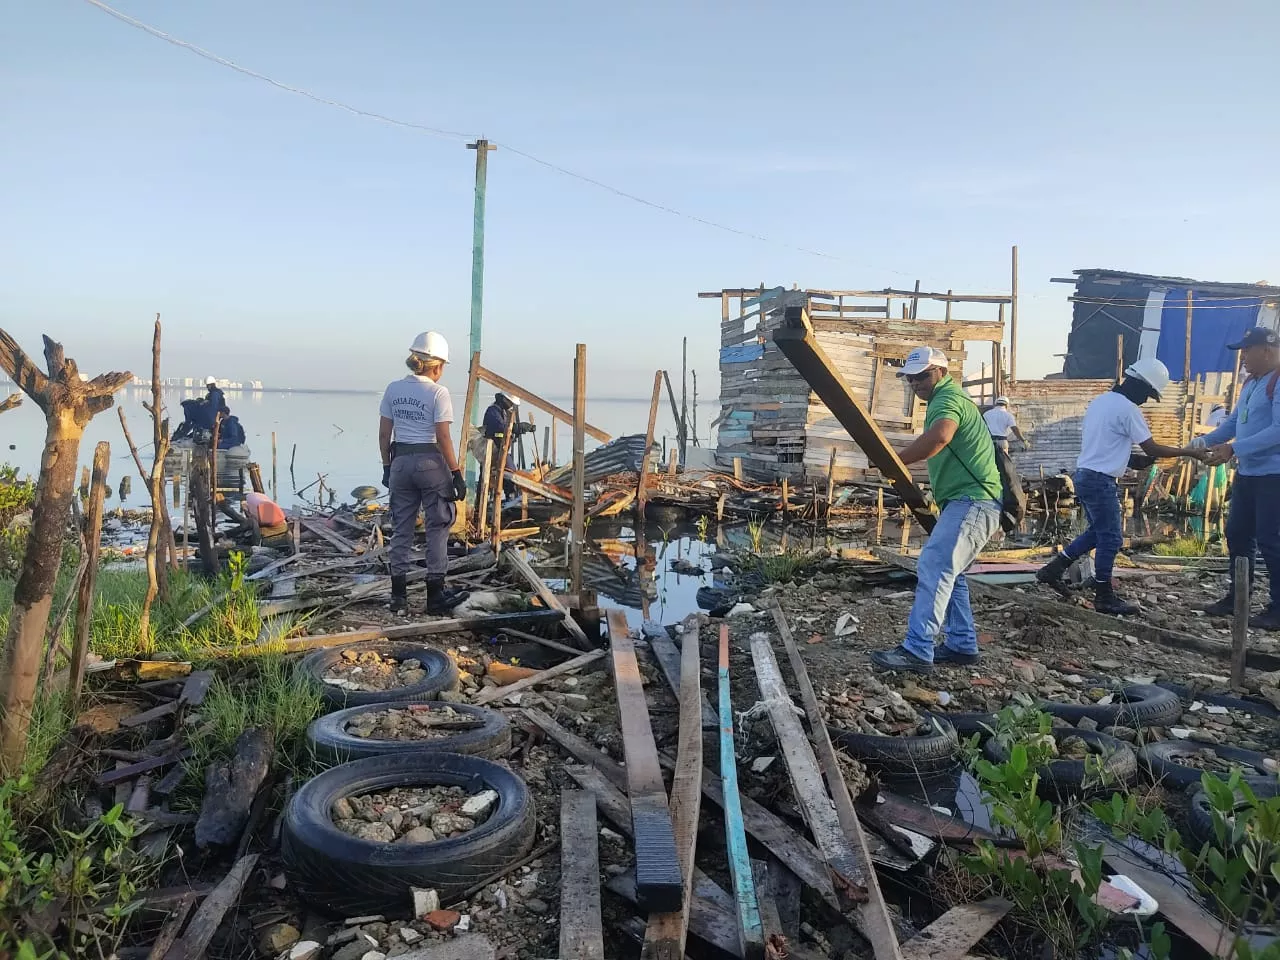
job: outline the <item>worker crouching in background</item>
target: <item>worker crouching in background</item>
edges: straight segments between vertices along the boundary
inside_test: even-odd
[[[467,593],[445,590],[444,583],[448,565],[447,544],[456,513],[455,502],[466,500],[466,486],[449,433],[454,416],[451,395],[439,382],[448,359],[448,345],[442,334],[428,331],[415,338],[406,362],[410,375],[388,384],[380,405],[379,444],[383,468],[382,483],[389,489],[393,531],[389,547],[392,587],[391,612],[407,612],[407,577],[419,509],[424,513],[426,538],[427,614],[444,614],[468,597]]]

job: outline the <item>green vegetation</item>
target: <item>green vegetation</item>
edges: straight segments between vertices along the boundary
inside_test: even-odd
[[[1156,555],[1172,557],[1201,557],[1206,555],[1206,543],[1203,538],[1192,536],[1180,537],[1170,541],[1155,544],[1153,550]]]
[[[0,463],[0,580],[15,578],[19,572],[27,538],[27,526],[13,523],[19,515],[29,510],[34,502],[36,484],[32,479],[19,479],[16,468]]]
[[[747,528],[750,539],[751,547],[753,553],[760,554],[762,548],[764,528],[765,524],[763,519],[752,519],[747,523]]]
[[[707,539],[707,534],[709,526],[709,517],[704,514],[699,516],[695,524],[699,541],[705,543]]]
[[[756,569],[767,583],[785,583],[791,581],[811,564],[813,557],[806,551],[793,549],[789,549],[774,554],[760,555],[754,558]]]
[[[1200,782],[1209,802],[1214,837],[1196,847],[1185,842],[1155,796],[1120,790],[1087,806],[1083,802],[1056,805],[1040,796],[1038,769],[1051,757],[1051,718],[1037,711],[1014,707],[1002,710],[992,734],[1009,748],[1009,760],[996,765],[980,756],[976,735],[967,746],[971,766],[994,824],[1011,832],[1021,850],[1011,850],[980,840],[975,854],[958,859],[966,879],[965,898],[976,893],[969,878],[979,878],[1015,905],[1011,921],[1043,943],[1044,953],[1059,957],[1094,956],[1105,939],[1118,940],[1114,917],[1093,902],[1103,880],[1103,846],[1088,841],[1088,822],[1121,838],[1134,835],[1181,862],[1195,888],[1222,919],[1224,934],[1238,960],[1280,960],[1280,941],[1255,952],[1243,937],[1246,923],[1274,924],[1280,911],[1280,798],[1259,799],[1235,771],[1226,781],[1205,773]],[[1161,922],[1144,928],[1139,920],[1135,933],[1151,960],[1167,960],[1173,943]],[[1119,960],[1132,960],[1134,949],[1120,948]]]

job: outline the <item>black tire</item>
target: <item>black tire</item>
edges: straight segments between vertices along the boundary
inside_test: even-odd
[[[500,760],[511,751],[511,729],[505,717],[497,711],[464,704],[447,704],[457,714],[483,721],[483,727],[457,731],[434,739],[416,740],[388,740],[364,738],[346,732],[346,725],[358,715],[397,707],[392,703],[362,704],[318,717],[308,728],[307,738],[316,759],[326,767],[365,757],[390,754],[401,755],[419,752],[444,752]],[[429,709],[442,709],[446,706],[436,702],[417,705]]]
[[[1185,845],[1196,852],[1206,843],[1216,843],[1216,837],[1214,832],[1210,801],[1203,790],[1196,789],[1190,792],[1187,820],[1187,828],[1191,838]]]
[[[285,812],[281,851],[291,886],[305,902],[338,916],[397,913],[411,909],[413,887],[437,889],[443,904],[525,855],[533,847],[536,825],[534,802],[525,783],[507,768],[482,758],[445,753],[421,752],[370,757],[333,767],[310,780],[294,795]],[[419,845],[388,844],[362,840],[340,831],[330,819],[331,804],[341,798],[394,787],[433,784],[453,785],[471,789],[494,789],[499,795],[498,806],[486,821],[462,836]]]
[[[960,746],[956,731],[947,720],[937,719],[929,733],[915,736],[880,736],[828,727],[828,731],[835,746],[886,778],[893,779],[928,777],[949,771],[958,764],[960,757]]]
[[[1178,763],[1178,758],[1209,749],[1221,759],[1234,762],[1241,767],[1243,780],[1260,798],[1280,795],[1280,776],[1267,772],[1263,764],[1264,756],[1260,753],[1226,745],[1208,744],[1185,740],[1168,740],[1145,745],[1140,751],[1144,766],[1156,782],[1171,788],[1184,789],[1200,784],[1202,769]]]
[[[1129,783],[1137,776],[1138,768],[1137,758],[1132,749],[1125,743],[1102,733],[1068,728],[1055,728],[1050,731],[1056,741],[1071,737],[1078,737],[1099,752],[1103,758],[1099,782],[1086,782],[1088,771],[1084,760],[1062,759],[1051,760],[1038,769],[1041,794],[1047,797],[1079,797],[1102,791],[1112,790]],[[983,748],[986,756],[992,763],[1005,763],[1009,758],[1009,750],[1001,743],[992,737]]]
[[[423,702],[437,699],[440,693],[454,688],[458,681],[458,670],[453,660],[444,653],[414,642],[392,641],[373,641],[315,651],[304,658],[298,668],[312,678],[320,687],[321,696],[330,707],[339,709],[359,705],[397,701],[406,702]],[[342,652],[351,648],[361,653],[372,652],[399,660],[418,659],[427,675],[420,683],[378,691],[349,691],[324,682],[323,678],[327,669],[341,658]]]
[[[961,741],[967,741],[976,733],[979,737],[979,743],[984,743],[991,737],[998,722],[998,715],[986,713],[928,713],[928,717],[937,719],[948,723],[953,727]]]
[[[1267,701],[1253,696],[1238,697],[1199,691],[1187,686],[1161,681],[1158,686],[1171,691],[1186,703],[1196,700],[1212,705],[1224,706],[1230,709],[1248,713],[1274,720],[1280,719],[1280,710]]]
[[[1179,720],[1183,711],[1182,704],[1173,692],[1158,686],[1145,684],[1136,684],[1123,687],[1116,696],[1116,702],[1106,705],[1086,705],[1064,704],[1041,700],[1040,709],[1075,725],[1083,718],[1093,719],[1100,727],[1117,726],[1146,727],[1171,725]]]

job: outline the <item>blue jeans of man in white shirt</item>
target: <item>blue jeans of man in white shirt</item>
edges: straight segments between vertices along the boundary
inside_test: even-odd
[[[940,629],[944,629],[944,644],[950,651],[966,656],[976,656],[978,652],[977,634],[970,603],[969,591],[964,572],[975,560],[999,527],[1001,506],[996,500],[960,499],[946,503],[917,561],[917,586],[903,648],[927,663],[934,662],[935,638]]]

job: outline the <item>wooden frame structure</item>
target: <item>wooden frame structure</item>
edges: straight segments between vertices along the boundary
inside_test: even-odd
[[[964,294],[923,291],[916,289],[846,290],[765,288],[730,288],[698,295],[721,301],[721,405],[716,462],[728,468],[738,459],[746,476],[767,481],[804,479],[846,481],[860,478],[873,469],[867,458],[775,344],[773,333],[783,325],[787,307],[801,307],[806,311],[816,339],[858,402],[866,408],[890,444],[901,445],[922,428],[924,408],[894,375],[909,351],[920,344],[931,344],[947,353],[952,372],[963,376],[970,342],[989,345],[993,396],[1004,383],[1006,311],[1014,301],[1013,294]],[[927,308],[936,316],[922,316]]]

